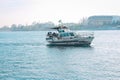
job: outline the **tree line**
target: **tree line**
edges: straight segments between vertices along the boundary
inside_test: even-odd
[[[20,25],[13,24],[10,26],[2,26],[4,27],[0,28],[0,31],[40,31],[49,30],[53,30],[51,28],[58,26],[56,25],[52,22],[38,23],[40,22],[34,22],[30,25],[26,25],[18,24]],[[79,29],[80,25],[81,24],[75,23],[64,23],[64,25],[73,30],[74,30],[77,29],[75,30]],[[75,26],[76,26],[76,27],[75,28]]]

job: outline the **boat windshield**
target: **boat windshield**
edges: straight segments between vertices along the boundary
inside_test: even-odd
[[[60,32],[65,32],[64,29],[58,29],[58,32],[62,33]]]

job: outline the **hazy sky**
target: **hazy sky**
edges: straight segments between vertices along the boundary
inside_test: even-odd
[[[86,17],[93,15],[120,15],[120,0],[0,0],[0,26],[6,25],[10,26],[12,24],[30,24],[34,21],[44,22],[51,21],[55,23],[57,23],[59,19],[62,19],[63,22],[79,22],[81,18]]]

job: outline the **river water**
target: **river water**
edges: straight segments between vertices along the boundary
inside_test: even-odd
[[[31,32],[33,31],[27,32],[0,32],[0,80],[120,80],[120,31],[116,30],[108,30],[104,31],[94,31],[95,37],[91,45],[91,47],[82,47],[66,46],[68,47],[61,46],[57,46],[49,47],[51,46],[46,46],[47,42],[45,40],[46,35],[47,31],[41,31]]]

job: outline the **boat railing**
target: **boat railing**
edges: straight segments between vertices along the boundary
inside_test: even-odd
[[[76,34],[79,36],[84,37],[88,37],[89,36],[94,37],[94,32],[80,32]]]

